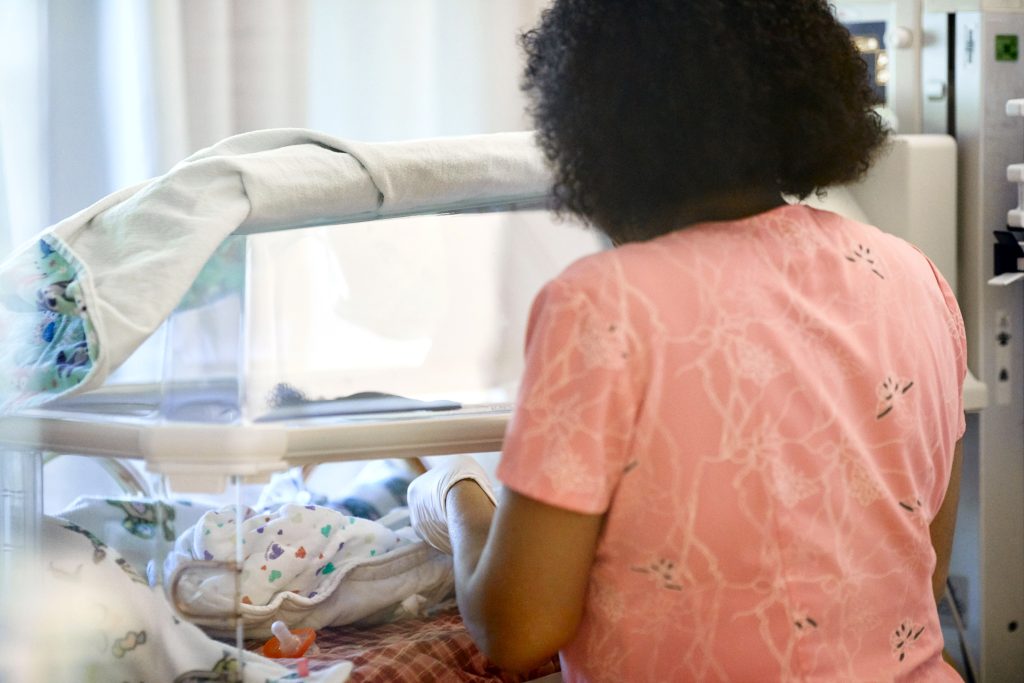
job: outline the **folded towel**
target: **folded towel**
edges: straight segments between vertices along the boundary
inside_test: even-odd
[[[97,387],[170,315],[211,255],[227,236],[459,208],[542,201],[549,189],[550,178],[530,132],[508,133],[388,143],[357,143],[302,129],[274,129],[238,135],[196,153],[162,176],[115,193],[44,231],[39,239],[0,266],[0,414]]]

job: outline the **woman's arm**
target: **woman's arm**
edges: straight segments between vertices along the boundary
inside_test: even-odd
[[[582,616],[589,577],[604,516],[581,514],[544,504],[506,489],[496,511],[477,483],[467,480],[454,485],[447,494],[448,522],[455,563],[457,601],[466,626],[481,650],[500,667],[513,671],[525,671],[542,663],[574,638]]]
[[[936,556],[936,564],[932,579],[933,593],[938,604],[945,592],[955,528],[962,464],[962,438],[955,446],[952,468],[946,494],[938,512],[930,525],[931,540]]]

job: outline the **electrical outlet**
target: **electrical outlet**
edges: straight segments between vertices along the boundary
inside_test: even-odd
[[[1011,350],[1015,340],[1010,332],[1012,323],[1009,312],[1003,310],[996,311],[995,348],[996,379],[995,388],[995,402],[999,405],[1009,405],[1012,401],[1012,381],[1013,369],[1011,365]]]

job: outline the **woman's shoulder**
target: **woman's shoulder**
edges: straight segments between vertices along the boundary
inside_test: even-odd
[[[741,271],[749,281],[760,271],[766,278],[787,267],[797,265],[829,270],[837,263],[852,260],[883,260],[889,265],[915,273],[929,271],[930,262],[920,250],[904,240],[865,222],[846,217],[830,210],[794,203],[739,220],[696,224],[645,241],[629,243],[580,258],[569,265],[554,279],[558,287],[587,291],[607,291],[626,288],[633,291],[660,290],[670,281],[676,289],[704,286],[709,274]]]
[[[609,248],[579,256],[565,264],[548,282],[548,287],[553,286],[574,289],[586,289],[606,281],[619,267],[620,248]]]

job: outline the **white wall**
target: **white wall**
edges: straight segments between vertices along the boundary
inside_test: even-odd
[[[374,0],[312,0],[310,107],[310,126],[336,135],[374,141],[526,129],[528,125],[523,113],[524,102],[518,88],[522,59],[515,39],[520,31],[534,24],[544,3],[539,0]]]

